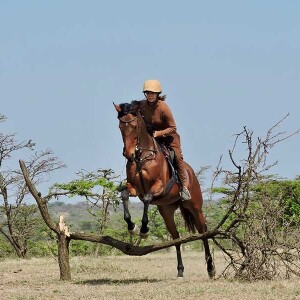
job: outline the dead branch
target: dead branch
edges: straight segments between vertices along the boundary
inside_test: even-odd
[[[132,256],[141,256],[160,250],[168,248],[172,246],[178,245],[186,243],[193,241],[200,240],[207,238],[212,238],[220,234],[220,231],[209,231],[205,233],[200,235],[193,235],[188,237],[176,239],[174,240],[156,244],[154,245],[140,246],[136,246],[132,244],[117,240],[109,236],[103,236],[95,234],[89,233],[84,233],[76,232],[70,233],[70,239],[79,240],[83,240],[87,241],[100,243],[108,245],[118,249],[125,254]]]
[[[36,201],[39,209],[41,213],[43,219],[48,227],[53,231],[58,234],[59,234],[59,227],[52,220],[49,213],[47,205],[47,201],[41,196],[41,193],[39,193],[33,184],[29,176],[29,174],[24,162],[22,160],[18,160],[27,186],[30,192]]]
[[[83,240],[87,241],[100,243],[108,245],[118,249],[125,254],[130,255],[141,256],[156,251],[177,245],[207,238],[211,238],[221,233],[217,230],[213,230],[201,235],[195,235],[188,237],[178,239],[161,243],[154,245],[145,246],[141,247],[132,245],[132,244],[120,241],[109,236],[104,236],[96,234],[88,233],[75,232],[71,232],[67,240]],[[36,189],[29,178],[27,169],[23,161],[20,159],[19,163],[27,185],[29,190],[35,199],[40,210],[42,216],[44,220],[48,227],[56,233],[59,234],[61,233],[59,226],[52,221],[48,211],[46,197],[41,197],[41,195]]]
[[[224,183],[230,187],[224,199],[227,208],[214,230],[219,231],[219,235],[212,239],[228,259],[228,265],[224,271],[223,276],[228,275],[248,280],[272,279],[285,273],[287,277],[291,273],[296,275],[300,274],[300,264],[299,259],[300,247],[297,234],[300,224],[297,220],[289,222],[286,214],[287,210],[284,206],[284,193],[270,194],[268,188],[273,181],[271,176],[264,173],[277,163],[267,164],[267,156],[271,147],[299,133],[300,129],[290,134],[284,132],[274,133],[274,130],[289,116],[287,115],[268,130],[264,138],[259,137],[254,141],[253,132],[245,127],[243,131],[237,134],[232,148],[229,152],[229,157],[233,165],[238,171],[223,170],[219,163],[215,175],[214,182],[221,173],[225,178]],[[235,151],[239,143],[246,146],[246,157],[237,162],[234,157]],[[289,202],[292,197],[288,195]],[[296,253],[298,255],[290,255]]]

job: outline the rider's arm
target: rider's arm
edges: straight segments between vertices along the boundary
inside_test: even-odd
[[[165,124],[165,129],[157,131],[155,131],[155,137],[163,137],[171,135],[172,133],[176,132],[176,124],[172,113],[168,105],[164,102],[162,102],[161,105],[161,109],[162,109],[161,113],[162,117],[162,120]]]

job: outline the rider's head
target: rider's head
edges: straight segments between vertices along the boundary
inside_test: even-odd
[[[160,93],[161,95],[162,90],[160,82],[157,80],[146,80],[144,83],[143,88],[143,92],[146,98],[149,103],[153,103],[157,101],[159,98]]]

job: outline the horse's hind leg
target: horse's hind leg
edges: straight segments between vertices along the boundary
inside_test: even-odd
[[[205,258],[207,265],[207,271],[210,278],[212,278],[214,277],[216,272],[209,245],[208,239],[203,239],[203,243],[205,252]],[[195,218],[197,231],[201,234],[206,232],[207,231],[207,227],[205,218],[202,211],[198,212],[200,211],[195,212],[194,210],[193,214]]]
[[[138,230],[138,226],[134,223],[131,220],[131,216],[129,212],[128,204],[129,200],[129,192],[125,189],[121,192],[122,204],[123,202],[124,216],[124,220],[126,221],[128,228],[128,230],[131,235],[136,234],[137,234]]]
[[[203,239],[203,243],[205,252],[205,257],[207,265],[207,271],[210,278],[212,278],[214,277],[216,272],[215,269],[214,263],[211,254],[208,239]],[[207,226],[205,225],[206,230],[204,231],[207,231]]]
[[[164,220],[166,226],[173,239],[176,239],[180,237],[179,233],[177,230],[174,218],[174,214],[178,206],[179,205],[173,204],[171,204],[167,206],[158,206],[158,209],[160,213]],[[184,267],[182,260],[181,251],[181,245],[176,245],[177,263],[177,268],[178,272],[177,277],[183,277]]]

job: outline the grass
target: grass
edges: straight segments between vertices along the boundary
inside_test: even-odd
[[[0,262],[0,299],[9,300],[72,299],[72,300],[81,299],[87,300],[94,299],[120,299],[124,300],[145,299],[178,299],[233,300],[237,299],[250,300],[282,300],[289,299],[293,300],[300,299],[300,280],[296,278],[288,280],[249,283],[245,283],[219,278],[213,280],[209,279],[205,268],[204,253],[185,251],[183,257],[185,268],[184,278],[179,280],[176,276],[176,252],[165,253],[161,252],[141,257],[115,256],[98,258],[90,257],[76,257],[71,259],[72,277],[72,282],[63,282],[59,280],[59,271],[57,262],[52,258],[44,258],[25,260],[5,260]],[[215,262],[218,275],[224,266],[223,260],[220,254],[215,253]]]

